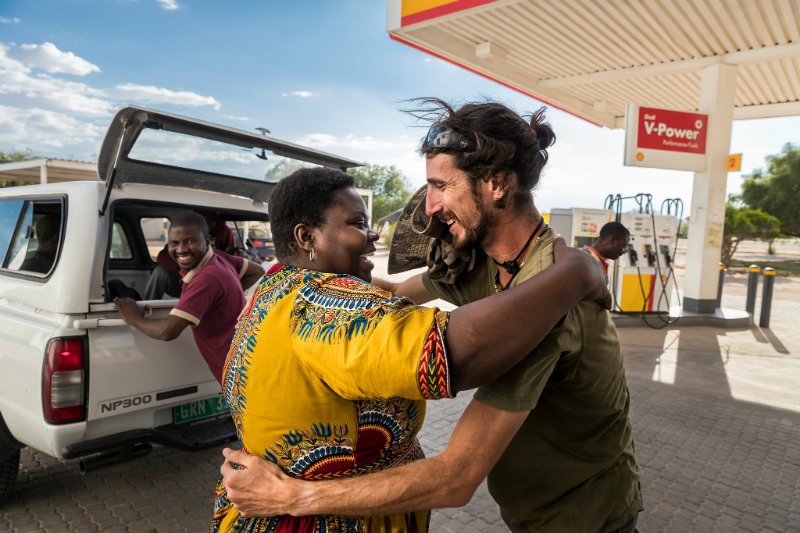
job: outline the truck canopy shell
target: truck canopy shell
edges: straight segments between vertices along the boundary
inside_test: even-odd
[[[257,202],[267,203],[275,183],[132,159],[129,155],[142,131],[151,128],[206,139],[247,149],[261,149],[268,150],[277,155],[317,165],[344,170],[363,165],[358,162],[258,134],[199,120],[136,106],[124,106],[116,113],[108,129],[98,156],[98,174],[100,179],[108,183],[116,162],[112,186],[118,186],[127,183],[136,183],[197,189],[245,197]]]

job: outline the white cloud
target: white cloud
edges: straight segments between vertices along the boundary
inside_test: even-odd
[[[248,116],[240,116],[240,117],[229,115],[225,114],[227,115],[222,115],[226,118],[232,120],[246,122],[250,120]]]
[[[176,0],[157,0],[157,1],[163,9],[168,10],[174,10],[178,9],[179,5],[178,5]]]
[[[38,68],[50,73],[63,73],[83,76],[93,72],[100,72],[100,68],[86,60],[77,56],[71,52],[64,52],[60,50],[52,43],[46,42],[42,45],[30,44],[23,44],[16,50],[14,55],[22,62],[31,67]]]
[[[289,95],[286,93],[282,93],[281,97],[282,95],[282,97],[286,97]]]
[[[165,88],[161,88],[154,86],[145,86],[129,83],[104,91],[107,96],[119,100],[136,101],[144,103],[165,103],[177,105],[194,106],[199,106],[212,105],[214,109],[219,110],[221,105],[217,100],[212,97],[205,97],[192,92],[184,91],[173,91]]]
[[[310,97],[314,95],[311,92],[307,91],[295,91],[291,93],[294,96],[298,96],[304,98]]]
[[[318,148],[351,148],[359,150],[384,150],[388,149],[409,150],[413,152],[415,146],[414,142],[378,141],[369,136],[365,136],[359,138],[352,134],[346,136],[342,138],[330,134],[318,133],[312,133],[297,141],[301,145]]]
[[[22,109],[8,106],[0,105],[0,145],[13,149],[33,148],[36,152],[44,148],[57,149],[61,148],[82,149],[86,154],[96,150],[105,132],[105,128],[89,122],[83,121],[67,115],[37,108],[29,109]]]
[[[15,17],[16,18],[11,19],[1,16],[0,17],[0,23],[10,24],[11,23],[20,23],[21,21],[20,19]]]
[[[152,86],[143,86],[130,83],[119,85],[113,88],[96,88],[84,83],[65,80],[44,72],[32,73],[33,68],[41,68],[41,61],[35,62],[39,57],[29,64],[25,53],[48,51],[47,43],[39,47],[31,46],[21,52],[0,42],[0,103],[27,108],[37,108],[70,115],[102,117],[110,115],[121,103],[168,104],[183,106],[212,106],[216,109],[220,109],[220,103],[213,97],[200,95],[187,91],[178,91]],[[72,61],[73,68],[80,63]],[[82,59],[72,56],[76,60],[83,61]],[[53,45],[52,50],[59,51]]]

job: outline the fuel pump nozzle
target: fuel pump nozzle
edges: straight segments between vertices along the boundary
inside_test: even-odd
[[[670,268],[672,263],[672,259],[670,255],[669,248],[668,246],[664,245],[660,245],[660,249],[661,253],[664,257],[666,264],[667,267]]]

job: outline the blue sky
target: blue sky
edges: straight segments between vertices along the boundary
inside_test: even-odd
[[[537,109],[541,103],[389,39],[385,31],[385,1],[375,0],[220,2],[187,0],[3,0],[0,4],[0,151],[30,148],[43,156],[92,160],[115,109],[128,102],[249,130],[259,126],[270,128],[273,136],[365,162],[399,166],[416,187],[424,183],[424,162],[413,152],[424,132],[397,110],[402,100],[419,96],[437,96],[457,103],[487,97],[506,103],[522,113]],[[623,167],[624,131],[600,128],[552,108],[547,114],[559,138],[536,196],[540,209],[546,211],[553,207],[601,207],[606,194],[650,192],[658,204],[666,197],[681,197],[690,205],[692,173]],[[797,142],[800,117],[734,122],[731,153],[743,153],[743,173],[730,173],[728,192],[737,192],[742,175],[764,165],[764,157],[778,152],[786,142]]]

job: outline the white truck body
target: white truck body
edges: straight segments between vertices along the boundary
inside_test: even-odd
[[[14,220],[15,209],[20,211],[11,240],[9,230],[0,228],[0,247],[5,247],[0,268],[0,500],[14,483],[8,472],[21,446],[28,446],[62,459],[112,454],[117,462],[147,454],[149,442],[196,450],[233,438],[232,427],[210,436],[189,438],[180,432],[195,423],[175,426],[175,408],[202,411],[206,399],[220,397],[221,389],[199,352],[189,327],[173,342],[156,341],[121,320],[113,303],[109,280],[120,280],[125,287],[142,293],[155,264],[147,248],[141,219],[166,218],[181,210],[211,210],[230,220],[267,221],[267,198],[272,185],[231,177],[127,159],[141,128],[163,129],[253,149],[264,149],[302,161],[347,169],[358,163],[250,133],[140,108],[126,107],[115,116],[101,152],[97,171],[110,182],[75,182],[0,189],[0,223]],[[48,346],[55,338],[81,341],[86,357],[82,369],[70,375],[83,394],[79,420],[55,421],[46,420],[47,397],[62,394],[45,379]],[[24,237],[29,243],[42,236],[35,218],[37,206],[61,217],[60,241],[54,263],[45,274],[22,269],[32,252],[14,244]],[[154,318],[166,316],[178,301],[169,297],[147,302]],[[186,415],[202,419],[203,411]],[[128,244],[119,253],[120,238]]]

